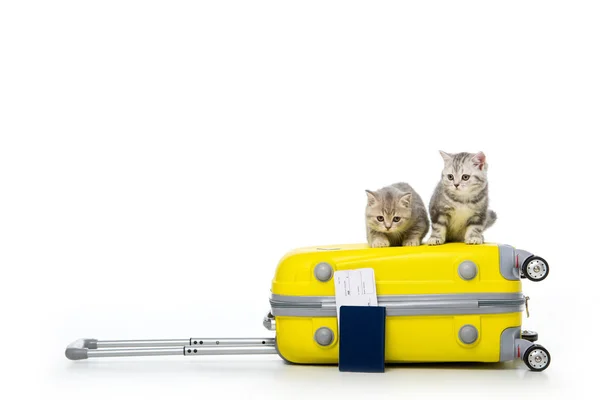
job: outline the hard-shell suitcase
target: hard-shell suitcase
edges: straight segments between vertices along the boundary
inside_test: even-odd
[[[547,264],[541,259],[508,246],[488,244],[481,245],[449,244],[441,246],[428,246],[392,248],[371,248],[360,244],[317,248],[302,248],[287,254],[280,263],[272,283],[271,311],[276,323],[276,345],[281,357],[293,363],[322,364],[337,363],[339,353],[334,283],[332,278],[335,271],[349,269],[373,268],[375,275],[378,304],[386,307],[385,338],[385,361],[389,363],[408,362],[496,362],[512,360],[528,350],[528,343],[521,342],[522,313],[527,301],[522,292],[521,272],[535,280],[543,279],[548,271]],[[542,357],[550,358],[547,350],[538,350]],[[521,261],[532,265],[520,270]]]
[[[302,248],[289,252],[280,261],[272,281],[269,312],[262,323],[266,328],[275,332],[275,338],[222,339],[210,338],[196,338],[176,340],[106,341],[83,338],[66,348],[66,356],[71,359],[94,357],[148,355],[250,354],[277,354],[286,361],[297,364],[337,364],[339,360],[338,322],[333,278],[336,271],[370,268],[374,271],[378,305],[386,308],[384,359],[386,363],[422,362],[499,362],[522,359],[531,370],[540,371],[548,367],[551,355],[545,347],[535,344],[537,333],[522,330],[522,313],[526,310],[528,298],[522,294],[522,277],[536,282],[545,279],[549,271],[547,262],[542,258],[511,246],[487,243],[480,245],[450,243],[439,246],[372,248],[365,244],[356,244]]]

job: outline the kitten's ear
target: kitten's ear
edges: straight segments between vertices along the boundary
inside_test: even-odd
[[[400,197],[399,201],[402,206],[406,208],[409,208],[411,203],[412,198],[412,194],[411,193],[407,193],[409,194],[406,194],[401,197]]]
[[[377,201],[377,196],[374,192],[369,190],[365,190],[366,194],[367,192],[368,200],[368,205],[370,206],[376,203]]]
[[[445,162],[448,162],[452,160],[452,155],[443,151],[439,150],[440,153]]]
[[[486,159],[486,157],[484,153],[480,151],[481,152],[479,152],[473,156],[472,160],[475,166],[481,170],[485,167]]]

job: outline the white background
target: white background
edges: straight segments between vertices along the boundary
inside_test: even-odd
[[[598,326],[592,304],[598,304],[597,149],[591,139],[599,133],[600,87],[600,6],[595,1],[429,1],[409,2],[387,1],[123,1],[4,1],[0,6],[0,242],[3,398],[213,398],[230,394],[242,398],[386,398],[439,397],[575,397],[597,377]],[[409,181],[428,202],[443,165],[438,151],[483,151],[488,155],[491,203],[499,219],[486,235],[486,241],[507,243],[544,256],[551,266],[550,278],[539,284],[524,281],[524,290],[531,298],[531,315],[523,327],[536,330],[553,357],[549,370],[532,374],[521,362],[487,366],[409,366],[388,368],[384,375],[342,374],[334,367],[286,366],[276,356],[98,359],[75,363],[64,358],[64,346],[78,338],[117,339],[268,336],[260,321],[267,311],[271,277],[282,254],[299,246],[365,242],[363,219],[365,191],[398,181]]]

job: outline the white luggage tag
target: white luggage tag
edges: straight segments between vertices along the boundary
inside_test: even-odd
[[[364,268],[352,270],[341,270],[334,273],[335,296],[336,304],[336,313],[339,327],[340,306],[378,306],[374,272],[373,268]]]

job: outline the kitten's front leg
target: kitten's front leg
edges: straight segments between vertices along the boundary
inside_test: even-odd
[[[406,233],[406,237],[402,240],[402,246],[420,246],[423,238],[428,230],[427,226],[422,224],[418,224],[418,225],[414,227]]]
[[[373,232],[369,237],[369,245],[374,248],[389,247],[390,247],[390,242],[388,238],[383,234],[377,232]]]
[[[464,242],[467,244],[482,244],[484,240],[483,235],[485,219],[488,212],[478,212],[468,219],[465,234]]]
[[[402,241],[402,246],[419,246],[421,243],[420,237],[418,235],[416,236],[409,236]]]
[[[432,233],[427,243],[429,245],[440,245],[445,243],[447,230],[447,225],[448,221],[446,216],[441,216],[434,222],[432,222]]]
[[[466,228],[465,235],[465,244],[482,244],[484,241],[483,234],[482,234],[484,227],[481,225],[470,225]]]

